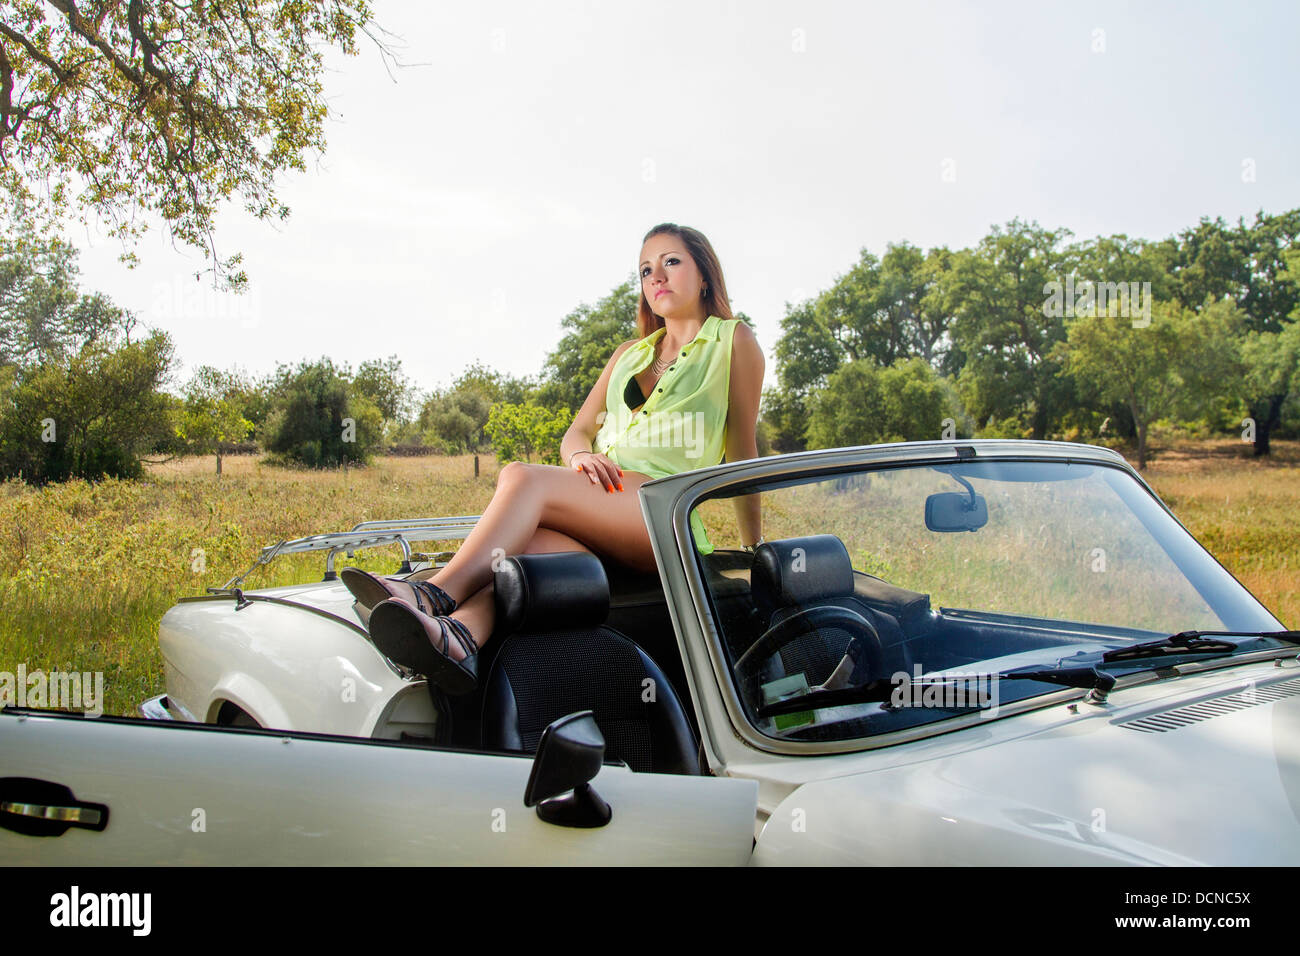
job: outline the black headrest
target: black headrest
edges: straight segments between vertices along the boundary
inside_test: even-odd
[[[751,591],[756,608],[767,616],[778,608],[815,603],[824,599],[852,594],[854,589],[853,571],[848,553],[842,541],[832,533],[764,542],[756,550],[751,572]]]
[[[591,552],[576,551],[507,556],[499,561],[494,577],[496,619],[493,632],[506,635],[521,631],[532,632],[602,625],[608,616],[610,597],[609,583],[601,561]]]

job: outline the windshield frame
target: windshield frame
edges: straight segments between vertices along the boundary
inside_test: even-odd
[[[703,685],[701,664],[707,664],[730,730],[751,748],[768,753],[807,756],[877,749],[987,723],[990,717],[976,713],[959,713],[922,724],[871,736],[828,741],[802,741],[772,737],[751,724],[740,696],[720,631],[713,598],[690,527],[690,512],[702,501],[742,494],[760,485],[803,484],[885,468],[916,467],[981,461],[1074,463],[1106,467],[1136,481],[1149,500],[1171,517],[1188,541],[1212,561],[1245,600],[1249,600],[1275,622],[1275,616],[1200,543],[1122,456],[1110,449],[1076,443],[977,439],[965,441],[919,442],[802,452],[722,465],[646,483],[642,507],[649,522],[661,483],[674,492],[666,512],[676,553],[672,568],[663,563],[658,539],[654,542],[667,587],[678,577],[692,600],[691,621],[680,617],[684,610],[669,602],[689,681],[698,693],[714,688]],[[1081,698],[1086,692],[1072,687],[1001,703],[995,720]],[[1216,662],[1220,667],[1286,651],[1280,648],[1270,651],[1249,653]],[[1146,682],[1151,677],[1143,672],[1128,671],[1121,675],[1121,685]],[[707,662],[691,652],[692,636],[698,637]],[[705,730],[709,701],[700,700],[701,731]],[[706,741],[715,751],[726,749],[721,740]],[[1185,578],[1191,581],[1180,562],[1169,555]],[[1159,535],[1152,535],[1163,551],[1167,547]]]

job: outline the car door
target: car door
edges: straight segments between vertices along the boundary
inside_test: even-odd
[[[9,864],[90,865],[543,864],[744,864],[752,851],[757,789],[752,781],[633,772],[622,765],[603,765],[590,785],[613,809],[607,825],[582,830],[544,822],[522,802],[533,761],[523,756],[412,747],[391,742],[283,732],[8,709],[0,712],[0,861]]]

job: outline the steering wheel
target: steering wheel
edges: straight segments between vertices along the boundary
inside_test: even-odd
[[[746,690],[757,681],[760,666],[783,648],[804,636],[826,627],[838,627],[848,631],[857,641],[866,654],[869,674],[878,676],[881,672],[884,656],[881,638],[874,624],[858,612],[836,605],[823,605],[799,611],[766,630],[750,648],[735,662],[736,678]]]

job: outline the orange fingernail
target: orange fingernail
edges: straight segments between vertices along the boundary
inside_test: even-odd
[[[624,491],[623,487],[621,483],[619,483],[617,487],[619,491]]]

